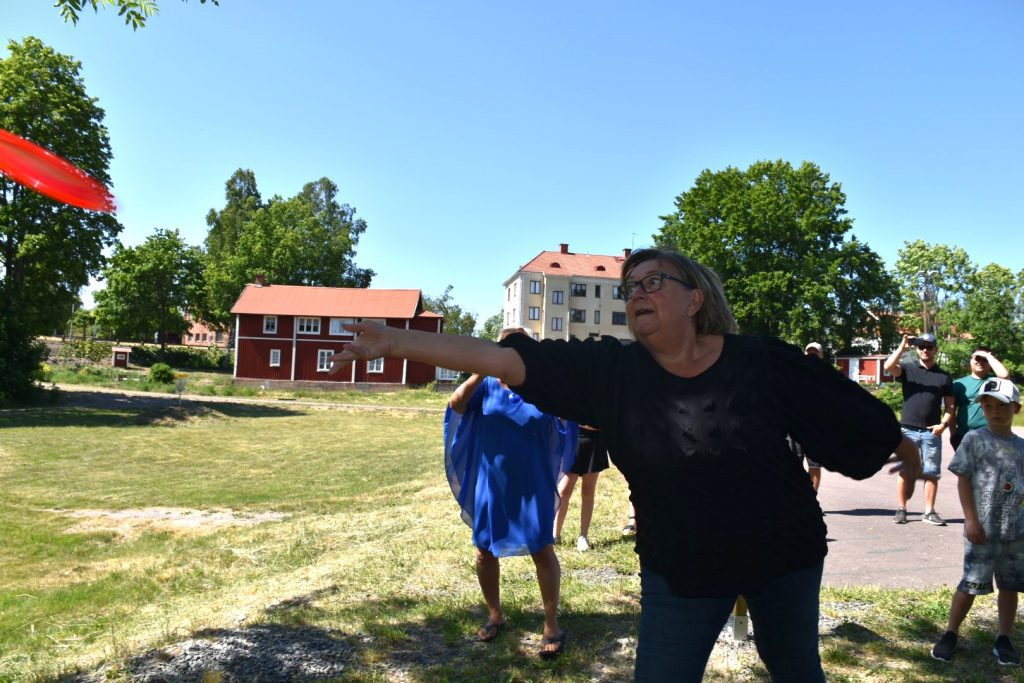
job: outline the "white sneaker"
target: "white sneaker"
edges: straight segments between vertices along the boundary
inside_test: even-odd
[[[577,540],[576,547],[579,552],[584,552],[590,549],[590,545],[588,539],[584,536],[580,535]]]

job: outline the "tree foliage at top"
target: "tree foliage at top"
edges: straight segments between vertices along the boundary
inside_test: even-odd
[[[954,329],[964,329],[966,294],[970,287],[977,269],[963,248],[941,244],[932,245],[918,239],[912,242],[905,242],[903,248],[899,250],[895,270],[897,280],[900,286],[901,308],[904,314],[903,323],[905,328],[913,330],[925,330],[924,318],[927,310],[928,331],[945,337]]]
[[[357,267],[354,261],[356,246],[367,225],[363,218],[357,218],[355,209],[337,201],[338,188],[330,179],[324,178],[306,184],[300,193],[288,199],[275,196],[263,203],[252,171],[238,169],[226,183],[226,206],[219,211],[211,210],[207,217],[209,231],[206,242],[205,275],[207,295],[196,311],[200,318],[214,325],[225,326],[231,322],[230,309],[246,285],[260,275],[275,284],[340,287],[368,287],[374,274],[372,270]]]
[[[464,311],[460,306],[456,304],[451,294],[454,286],[448,285],[442,295],[438,297],[423,296],[423,304],[425,309],[443,316],[444,320],[443,333],[467,336],[473,336],[476,324],[476,318],[472,313]]]
[[[32,390],[31,376],[41,356],[30,340],[36,335],[64,326],[77,293],[104,264],[103,249],[115,244],[122,227],[113,216],[73,207],[47,198],[0,175],[0,385],[0,399],[22,397]],[[8,42],[9,57],[0,61],[0,127],[23,137],[67,159],[106,186],[111,185],[108,170],[112,155],[107,131],[103,124],[104,112],[87,93],[77,60],[58,53],[37,38],[29,37],[20,42]]]
[[[82,9],[91,5],[94,12],[98,12],[100,6],[104,5],[117,8],[119,16],[124,17],[125,24],[132,26],[133,30],[144,27],[149,18],[159,13],[158,3],[154,0],[55,0],[54,7],[58,8],[63,19],[77,25]],[[219,0],[199,0],[202,5],[208,1],[214,5],[219,5]]]
[[[191,323],[184,318],[184,312],[191,310],[202,295],[202,252],[196,247],[187,245],[177,230],[158,230],[137,247],[118,247],[103,272],[106,287],[95,294],[97,319],[100,325],[111,329],[118,338],[150,339],[155,333],[162,347],[166,346],[168,334],[186,333]]]
[[[941,244],[932,245],[920,240],[905,243],[899,252],[895,270],[902,292],[902,326],[908,330],[922,330],[926,308],[928,319],[928,329],[943,341],[941,350],[951,373],[967,372],[966,362],[972,349],[979,345],[989,347],[1018,379],[1024,370],[1024,270],[1016,274],[1004,266],[992,264],[979,268],[963,248]]]
[[[852,349],[856,338],[891,333],[889,329],[879,329],[880,313],[891,309],[895,302],[896,288],[881,259],[867,245],[846,234],[853,228],[844,206],[846,198],[840,187],[814,164],[806,161],[797,168],[782,160],[756,162],[744,171],[731,166],[721,171],[703,170],[692,188],[675,197],[676,212],[662,217],[663,225],[654,237],[656,244],[676,248],[720,274],[742,332],[778,336],[802,344],[815,339],[838,349]]]

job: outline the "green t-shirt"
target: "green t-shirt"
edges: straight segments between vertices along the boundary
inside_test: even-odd
[[[987,421],[984,415],[980,404],[975,402],[981,386],[989,378],[979,379],[971,375],[954,380],[953,387],[953,393],[957,410],[956,419],[956,432],[961,436],[969,431],[987,426]]]

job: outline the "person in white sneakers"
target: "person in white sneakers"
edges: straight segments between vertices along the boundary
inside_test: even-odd
[[[554,534],[556,544],[560,543],[563,524],[567,515],[569,503],[577,481],[582,478],[580,529],[576,544],[577,550],[583,552],[590,550],[589,530],[593,514],[597,484],[600,473],[609,467],[608,451],[600,430],[584,425],[580,425],[579,440],[575,461],[572,468],[559,483],[558,490],[560,502],[555,521]]]
[[[900,345],[885,361],[884,369],[902,385],[903,400],[900,423],[903,435],[912,441],[920,451],[922,466],[921,478],[925,481],[925,511],[921,521],[944,527],[947,523],[935,510],[938,482],[941,475],[942,443],[941,434],[955,422],[955,409],[952,377],[936,364],[937,338],[929,332],[915,337],[905,334]],[[907,522],[907,504],[917,483],[901,474],[897,478],[897,509],[893,521],[899,525]],[[916,348],[918,358],[914,360],[901,360],[910,345]]]
[[[965,521],[964,561],[963,576],[952,598],[947,629],[931,650],[931,657],[945,661],[951,660],[957,643],[959,627],[967,616],[976,596],[993,593],[993,576],[998,586],[998,631],[993,652],[1001,666],[1020,666],[1020,657],[1009,638],[1016,617],[1019,591],[1024,590],[1024,439],[1014,434],[1012,428],[1013,418],[1021,409],[1019,390],[1010,380],[989,379],[982,385],[976,400],[981,406],[988,424],[965,435],[948,469],[958,476],[958,490]]]

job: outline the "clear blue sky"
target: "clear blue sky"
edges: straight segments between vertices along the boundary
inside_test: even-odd
[[[139,244],[156,228],[178,228],[192,244],[203,244],[206,212],[224,205],[224,183],[237,168],[252,168],[263,196],[294,196],[306,182],[328,176],[368,225],[355,261],[378,272],[373,287],[418,288],[434,296],[453,283],[455,301],[482,319],[501,310],[503,281],[537,253],[567,241],[573,251],[609,254],[648,243],[678,194],[690,188],[700,170],[747,166],[758,159],[810,160],[843,185],[855,233],[892,267],[905,240],[962,246],[979,266],[995,262],[1017,271],[1024,267],[1021,200],[1024,196],[1024,2],[1008,0],[827,3],[818,1],[737,2],[476,1],[222,0],[220,6],[160,0],[160,14],[135,33],[110,10],[85,11],[77,28],[63,22],[49,0],[4,0],[0,12],[0,36],[11,40],[33,35],[81,62],[87,90],[105,110],[114,156],[111,171],[125,245]]]

